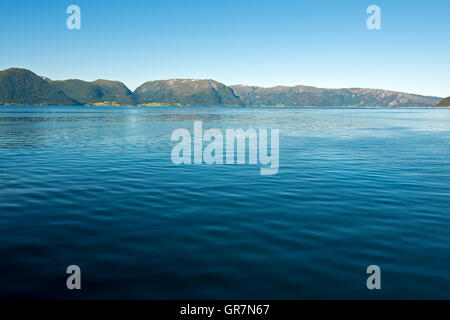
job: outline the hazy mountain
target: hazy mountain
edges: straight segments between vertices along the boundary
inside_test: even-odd
[[[18,105],[81,105],[79,102],[70,98],[59,89],[50,84],[45,80],[32,72],[24,69],[11,68],[0,72],[0,105],[8,105],[6,104]]]
[[[444,99],[436,106],[443,107],[450,107],[450,97]]]
[[[163,80],[146,82],[135,90],[134,93],[140,104],[159,103],[171,105],[196,106],[243,106],[242,102],[232,89],[216,81],[212,80],[173,79],[171,80]]]
[[[122,83],[117,81],[99,80],[89,82],[73,79],[74,80],[56,81],[49,81],[55,86],[60,89],[69,97],[86,105],[100,104],[113,105],[122,105],[126,106],[137,105],[137,100],[131,91]]]
[[[367,106],[382,107],[433,106],[441,100],[440,98],[423,96],[411,94],[375,89],[362,89],[358,88],[342,89],[326,89],[304,86],[298,86],[290,87],[280,86],[268,88],[237,85],[231,87],[247,106]]]

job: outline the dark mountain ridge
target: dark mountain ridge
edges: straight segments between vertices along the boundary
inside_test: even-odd
[[[63,106],[70,105],[81,105],[81,103],[74,99],[70,98],[61,90],[50,84],[47,80],[40,77],[28,70],[15,68],[12,68],[0,71],[0,105],[59,105]]]
[[[62,81],[48,81],[61,90],[68,96],[80,102],[85,105],[100,104],[127,105],[137,105],[137,100],[133,93],[121,82],[117,81],[101,80],[90,82],[74,79]]]

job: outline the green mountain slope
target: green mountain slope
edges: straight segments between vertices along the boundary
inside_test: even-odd
[[[441,107],[450,107],[450,97],[444,99],[436,106]]]
[[[411,106],[415,107],[426,106],[433,106],[440,101],[440,98],[423,96],[383,90],[354,88],[348,89],[326,89],[304,86],[285,87],[281,86],[266,88],[237,85],[231,87],[235,92],[243,101],[247,106],[362,106],[385,107],[406,107]]]
[[[232,89],[216,81],[212,80],[173,79],[171,80],[163,80],[146,82],[135,90],[134,93],[138,99],[139,103],[143,104],[158,103],[172,105],[195,106],[243,106],[242,102]]]
[[[129,106],[133,105],[137,105],[137,100],[131,91],[122,83],[117,81],[99,80],[89,82],[73,79],[74,80],[56,81],[48,81],[61,90],[69,97],[86,105],[100,104],[119,105]]]
[[[6,70],[0,71],[0,105],[56,105],[60,106],[73,105],[81,105],[78,101],[70,98],[60,90],[32,72],[24,69],[11,68]]]

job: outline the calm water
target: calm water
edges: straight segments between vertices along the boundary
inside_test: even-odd
[[[0,107],[0,297],[79,298],[235,298],[287,299],[320,298],[450,298],[450,109],[342,109],[184,108]],[[172,164],[170,135],[175,128],[193,128],[193,120],[202,120],[204,128],[280,128],[280,172],[274,176],[260,176],[259,166],[176,166]],[[68,291],[65,286],[67,265],[78,264],[82,270],[82,291]],[[373,263],[382,268],[382,291],[374,292],[366,289],[366,268]]]

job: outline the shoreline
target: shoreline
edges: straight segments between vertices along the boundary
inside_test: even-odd
[[[96,105],[35,105],[29,104],[25,105],[7,104],[0,104],[0,107],[31,107],[35,108],[42,107],[78,107],[82,108],[101,107],[111,108],[115,107],[124,108],[225,108],[223,109],[232,108],[238,108],[242,109],[251,108],[275,108],[284,109],[282,108],[290,109],[295,108],[300,109],[304,108],[305,109],[317,108],[318,109],[322,108],[327,109],[443,109],[450,108],[450,106],[402,106],[396,107],[374,106],[199,106],[165,105]]]

